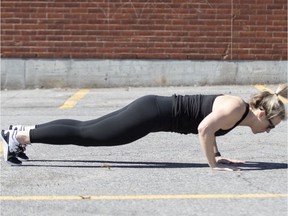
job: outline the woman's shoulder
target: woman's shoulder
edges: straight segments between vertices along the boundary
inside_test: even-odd
[[[242,113],[246,108],[247,104],[241,97],[232,95],[221,95],[217,97],[214,102],[213,109],[224,109],[222,108],[233,110]]]

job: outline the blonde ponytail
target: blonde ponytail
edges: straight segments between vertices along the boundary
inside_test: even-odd
[[[284,103],[282,97],[286,99],[287,99],[287,84],[282,84],[278,86],[277,91],[273,93],[266,91],[260,93],[251,98],[250,103],[251,108],[254,109],[260,109],[264,110],[268,119],[271,119],[275,117],[279,117],[283,120],[286,119],[286,112]]]
[[[278,87],[276,93],[275,91],[276,96],[280,96],[286,99],[287,99],[287,84],[280,84]]]

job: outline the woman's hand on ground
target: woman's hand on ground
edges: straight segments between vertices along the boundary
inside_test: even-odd
[[[215,158],[217,163],[216,167],[213,167],[213,170],[222,171],[239,171],[242,170],[238,167],[234,165],[238,165],[243,164],[246,162],[244,161],[239,160],[235,160],[219,157],[217,157]]]
[[[216,167],[211,168],[216,171],[238,171],[242,170],[238,167],[232,165],[217,163]]]

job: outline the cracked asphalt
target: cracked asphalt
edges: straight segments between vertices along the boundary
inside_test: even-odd
[[[37,143],[27,147],[27,154],[31,159],[19,167],[12,167],[5,163],[1,153],[1,170],[0,179],[1,187],[0,208],[2,216],[19,215],[37,216],[42,215],[76,216],[81,215],[146,215],[175,215],[179,216],[194,215],[220,215],[287,216],[287,122],[283,122],[269,133],[254,135],[249,128],[238,127],[226,135],[217,139],[219,150],[224,157],[246,161],[240,172],[223,172],[211,171],[201,151],[197,135],[182,135],[174,133],[154,133],[128,145],[112,147],[86,148],[72,145],[58,146]],[[65,109],[61,108],[68,99],[80,90],[76,89],[39,89],[15,91],[1,91],[1,128],[6,129],[11,124],[19,124],[32,125],[62,118],[69,118],[81,120],[93,119],[120,108],[141,96],[149,94],[167,95],[178,94],[215,94],[220,93],[237,95],[246,100],[259,91],[253,86],[203,86],[200,87],[126,88],[108,89],[91,89],[82,97],[78,97],[73,107]],[[267,87],[276,91],[276,84]]]

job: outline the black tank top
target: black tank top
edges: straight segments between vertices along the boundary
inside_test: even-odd
[[[217,97],[222,95],[187,95],[183,96],[179,95],[173,95],[172,122],[172,131],[184,134],[190,134],[188,133],[198,134],[198,127],[201,122],[205,117],[211,113],[214,101]],[[247,115],[249,111],[249,106],[246,102],[246,110],[244,114],[240,120],[231,128],[227,130],[223,130],[221,129],[216,132],[214,136],[220,136],[224,135],[236,127]]]

